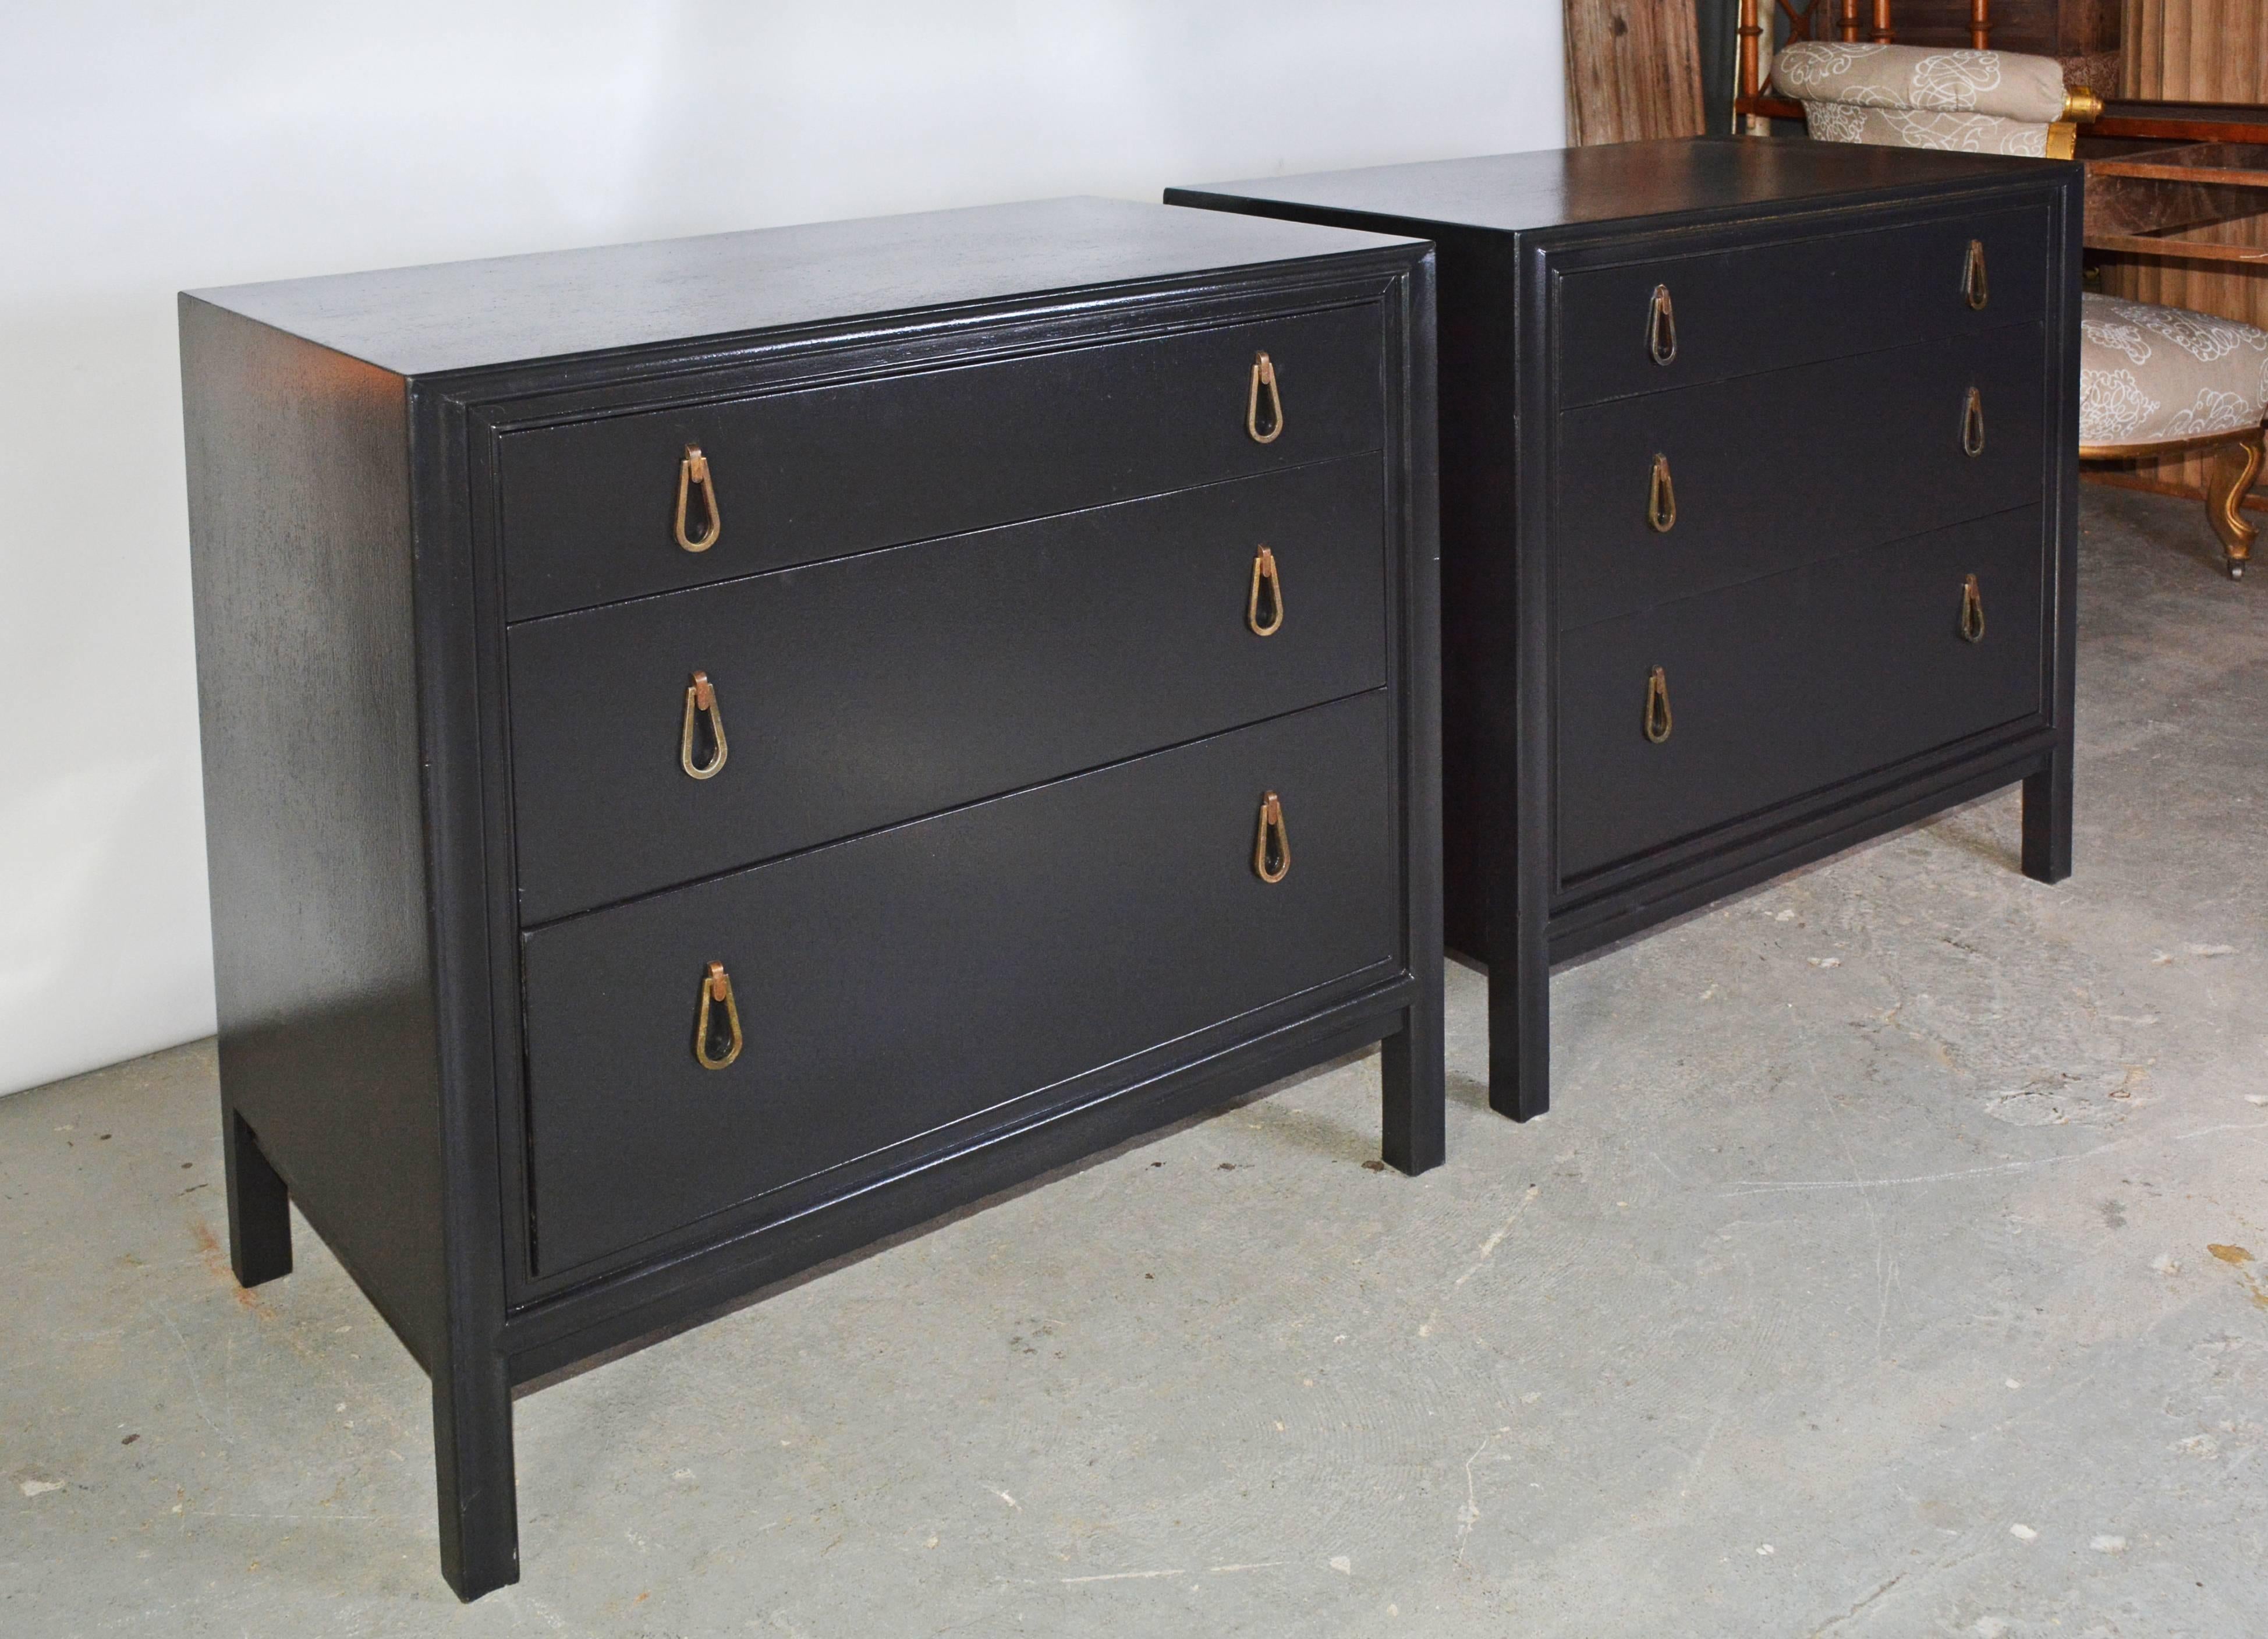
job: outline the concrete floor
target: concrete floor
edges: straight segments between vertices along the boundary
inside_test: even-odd
[[[1419,1181],[1374,1171],[1376,1059],[1357,1059],[991,1203],[519,1402],[524,1583],[461,1609],[437,1576],[426,1383],[303,1224],[298,1273],[251,1296],[228,1275],[210,1043],[0,1101],[0,1632],[42,1635],[2256,1635],[2268,1631],[2268,587],[2222,579],[2196,505],[2087,491],[2077,876],[2052,890],[2018,875],[2014,794],[1974,806],[1567,971],[1554,982],[1556,1112],[1523,1129],[1484,1109],[1482,981],[1452,968],[1450,1163]]]

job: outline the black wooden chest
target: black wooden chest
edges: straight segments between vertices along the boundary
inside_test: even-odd
[[[1521,1119],[1548,1108],[1548,965],[1961,801],[2022,780],[2024,871],[2052,882],[2070,873],[2080,172],[2071,164],[1834,144],[1727,138],[1598,147],[1171,189],[1170,203],[1434,238],[1440,275],[1446,924],[1450,944],[1490,963],[1491,1104]]]
[[[468,1598],[517,1577],[511,1387],[990,1191],[1368,1041],[1384,1040],[1384,1155],[1408,1172],[1436,1164],[1442,1142],[1432,256],[1406,240],[1102,201],[1067,201],[263,285],[184,296],[180,314],[232,1259],[247,1285],[289,1270],[288,1192],[433,1378],[445,1574]]]

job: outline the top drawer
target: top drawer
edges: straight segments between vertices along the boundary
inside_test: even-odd
[[[1842,357],[1932,336],[1968,334],[2042,317],[2045,306],[2050,227],[2048,206],[2041,204],[1945,216],[1890,228],[1835,232],[1702,254],[1555,272],[1558,326],[1558,402],[1565,407]],[[1657,362],[1652,314],[1656,286],[1665,291],[1674,341],[1667,362]],[[1967,274],[1972,240],[1981,247],[1984,304],[1974,306]]]
[[[507,617],[518,620],[1371,450],[1383,443],[1382,321],[1373,303],[1223,327],[663,410],[504,435],[499,458]],[[697,552],[679,544],[677,511],[688,447],[704,456],[718,517],[714,543]],[[1248,429],[1260,354],[1272,365],[1281,419],[1259,388],[1256,436]],[[687,536],[698,543],[710,522],[701,484],[687,484]]]

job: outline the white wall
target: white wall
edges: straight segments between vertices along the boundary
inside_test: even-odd
[[[387,4],[114,2],[102,6],[8,4],[0,53],[0,1091],[16,1089],[208,1033],[212,1014],[173,292],[183,287],[1086,191],[1152,200],[1165,183],[1557,145],[1562,137],[1560,0],[388,0]]]

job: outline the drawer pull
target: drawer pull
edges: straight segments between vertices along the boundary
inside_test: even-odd
[[[1274,634],[1283,624],[1284,609],[1279,571],[1270,549],[1263,543],[1257,550],[1253,565],[1248,605],[1248,625],[1255,634],[1264,638]]]
[[[1282,882],[1287,875],[1292,861],[1279,795],[1271,790],[1264,794],[1260,809],[1253,861],[1254,870],[1263,882],[1271,884]]]
[[[1268,352],[1259,351],[1252,366],[1248,405],[1247,431],[1254,441],[1263,445],[1275,442],[1284,429],[1284,412],[1274,366]],[[1261,395],[1263,386],[1267,392],[1270,406],[1270,426],[1264,433],[1261,429],[1260,414]]]
[[[1671,737],[1673,721],[1665,669],[1658,666],[1652,668],[1647,681],[1644,721],[1644,729],[1646,739],[1654,745],[1663,743]]]
[[[715,544],[721,532],[721,517],[708,460],[697,445],[688,445],[681,461],[675,513],[675,535],[678,544],[688,552],[704,552]],[[706,516],[705,531],[697,538],[688,534],[688,514],[691,491],[696,484],[700,490]]]
[[[1671,297],[1665,284],[1657,284],[1652,292],[1647,325],[1647,340],[1650,355],[1657,365],[1667,366],[1674,361],[1677,349],[1676,329]]]
[[[1981,642],[1985,633],[1985,619],[1978,579],[1974,573],[1967,576],[1963,584],[1959,630],[1961,637],[1967,642],[1973,644]]]
[[[1657,454],[1653,460],[1646,517],[1651,527],[1658,534],[1668,534],[1674,527],[1678,517],[1669,461],[1665,454]]]
[[[1969,242],[1962,278],[1962,290],[1968,306],[1973,310],[1984,310],[1989,302],[1989,286],[1986,269],[1984,247],[1981,240],[1973,239]]]
[[[695,1046],[697,1061],[705,1069],[720,1070],[732,1065],[740,1054],[745,1041],[729,975],[722,963],[711,962],[702,981]],[[711,1007],[721,1002],[721,1017]]]
[[[696,670],[686,690],[681,747],[681,762],[685,774],[696,780],[707,780],[724,768],[728,756],[727,741],[714,687],[705,672]],[[712,750],[705,762],[696,762],[696,720],[705,713]]]
[[[1984,448],[1984,425],[1980,390],[1973,386],[1968,392],[1963,412],[1962,443],[1965,454],[1973,457],[1980,455]]]

